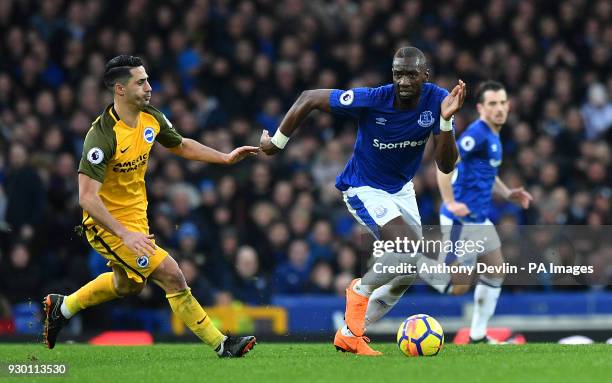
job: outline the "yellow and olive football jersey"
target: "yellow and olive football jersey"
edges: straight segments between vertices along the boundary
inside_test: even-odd
[[[139,114],[137,127],[130,127],[120,120],[111,103],[93,123],[85,138],[82,157],[79,166],[78,172],[102,183],[99,194],[104,204],[114,218],[122,222],[142,219],[146,219],[147,201],[145,185],[145,175],[150,152],[155,140],[167,148],[178,146],[182,141],[182,137],[173,127],[163,113],[149,105]],[[89,226],[94,223],[89,219],[84,223]],[[89,215],[84,210],[84,220]]]

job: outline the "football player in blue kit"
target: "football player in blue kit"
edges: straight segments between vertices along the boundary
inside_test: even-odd
[[[453,252],[442,253],[440,260],[449,265],[456,264],[464,264],[475,265],[477,261],[487,266],[501,266],[503,262],[500,241],[494,226],[488,217],[493,192],[499,193],[502,197],[519,205],[525,209],[529,207],[533,197],[521,187],[512,189],[507,187],[497,175],[502,159],[502,146],[499,135],[501,128],[505,123],[510,109],[507,94],[503,85],[494,81],[486,81],[479,86],[476,96],[479,119],[470,124],[458,141],[460,159],[456,171],[449,174],[438,171],[437,179],[443,202],[440,209],[440,224],[444,240],[456,241],[480,240],[482,244],[479,253],[458,255]],[[487,324],[494,312],[505,275],[493,268],[487,268],[486,272],[479,273],[474,293],[474,308],[470,332],[470,343],[497,343],[486,336]],[[439,291],[457,295],[464,294],[470,288],[473,275],[457,273],[448,277],[448,283],[435,286]]]
[[[264,130],[260,144],[262,151],[271,156],[285,147],[291,135],[312,110],[320,110],[355,119],[358,123],[357,137],[352,156],[342,172],[336,179],[336,186],[342,193],[348,209],[359,223],[365,226],[378,240],[389,241],[404,238],[421,239],[421,224],[412,179],[419,167],[427,141],[433,134],[436,164],[442,173],[452,173],[458,156],[451,118],[463,104],[466,92],[464,82],[460,80],[450,93],[446,90],[428,82],[429,71],[425,55],[415,47],[402,47],[395,53],[392,65],[393,83],[375,88],[356,88],[347,90],[321,89],[304,91],[289,110],[272,138]],[[376,272],[372,266],[362,278],[354,279],[346,291],[345,326],[336,333],[334,344],[338,350],[364,355],[381,355],[369,347],[369,339],[363,335],[367,326],[379,319],[393,307],[413,281],[415,274],[406,274]],[[377,259],[377,263],[386,266],[400,265],[407,262],[416,262],[419,257],[409,257],[407,253],[389,252]]]

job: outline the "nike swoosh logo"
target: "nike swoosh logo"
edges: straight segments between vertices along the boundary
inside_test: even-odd
[[[54,320],[59,318],[61,314],[61,310],[60,309],[61,305],[56,303],[51,313],[51,316]]]
[[[206,315],[199,321],[197,321],[197,324],[200,324],[206,319],[207,315]]]
[[[123,149],[120,150],[121,153],[123,153],[129,149],[130,147],[129,145],[127,148]]]

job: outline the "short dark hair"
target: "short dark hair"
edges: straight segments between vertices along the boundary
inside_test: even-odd
[[[421,50],[417,48],[412,46],[402,47],[397,50],[393,58],[408,58],[417,59],[419,62],[419,66],[423,69],[428,69],[427,64],[427,59],[425,55]]]
[[[138,57],[129,55],[120,55],[113,58],[106,63],[105,68],[104,77],[103,75],[104,84],[108,89],[112,91],[114,86],[117,82],[124,84],[131,76],[130,69],[144,65],[142,59]]]
[[[497,81],[492,80],[488,80],[484,82],[483,82],[478,86],[476,94],[476,99],[477,103],[484,103],[484,93],[489,90],[496,91],[501,90],[505,90],[505,86],[499,82]]]

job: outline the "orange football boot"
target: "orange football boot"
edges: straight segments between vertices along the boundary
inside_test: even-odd
[[[363,336],[365,329],[365,319],[369,298],[356,293],[353,289],[353,286],[361,279],[354,279],[346,290],[346,298],[345,321],[349,329],[355,336],[359,337]]]
[[[373,349],[367,344],[370,343],[370,339],[364,336],[358,337],[353,337],[342,335],[341,328],[335,333],[334,344],[337,351],[348,352],[358,355],[373,356],[378,356],[382,355],[382,353]]]

